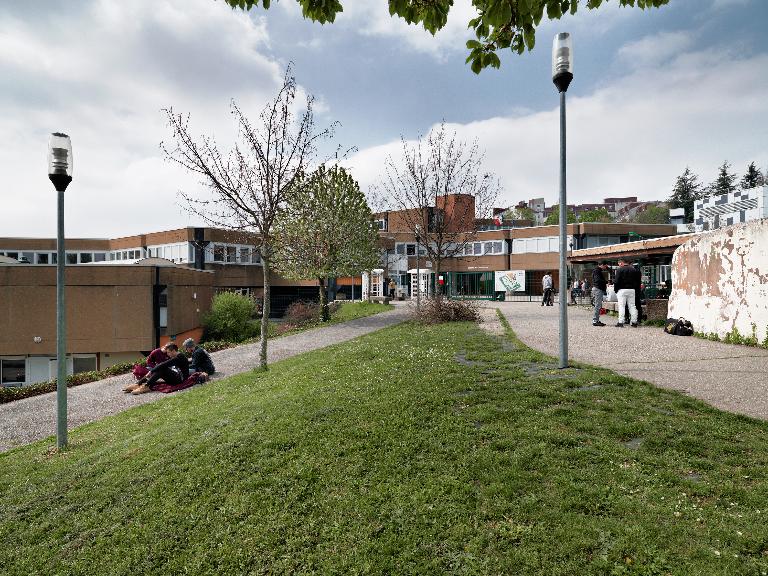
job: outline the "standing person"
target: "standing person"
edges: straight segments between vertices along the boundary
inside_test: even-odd
[[[553,280],[551,275],[548,270],[543,277],[542,280],[543,296],[541,305],[544,306],[544,305],[551,306],[553,305],[553,297],[552,293],[553,289]]]
[[[577,304],[576,299],[577,296],[580,296],[580,284],[577,278],[575,278],[573,283],[571,291],[571,301],[573,305]]]
[[[607,262],[601,261],[598,266],[592,270],[592,296],[594,303],[592,326],[606,326],[600,320],[600,315],[602,307],[603,299],[607,292],[607,282],[604,273],[608,266]]]
[[[614,288],[617,294],[618,304],[619,320],[615,327],[623,327],[625,323],[626,315],[625,307],[629,307],[631,327],[637,327],[638,313],[635,304],[635,288],[640,286],[639,277],[640,273],[624,259],[619,259],[619,266],[614,283]]]
[[[396,288],[396,284],[394,280],[395,279],[390,279],[388,286],[389,290],[389,295],[391,299],[395,299]]]
[[[215,367],[210,355],[206,350],[196,345],[195,341],[190,337],[183,342],[183,346],[186,352],[191,356],[190,369],[193,372],[204,372],[208,378],[215,372]]]
[[[642,310],[643,287],[642,282],[642,275],[640,269],[639,264],[634,264],[633,267],[637,272],[634,289],[635,295],[635,305],[637,309],[637,324],[641,323],[643,319]],[[629,306],[626,307],[627,316],[629,316]]]
[[[149,374],[140,380],[134,385],[123,390],[129,392],[133,395],[143,394],[151,391],[151,386],[156,382],[160,380],[172,385],[178,385],[185,381],[189,375],[189,363],[185,355],[179,353],[178,345],[170,343],[165,346],[166,354],[170,357],[168,360],[157,365],[150,370]]]

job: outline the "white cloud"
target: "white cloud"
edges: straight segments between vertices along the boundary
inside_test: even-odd
[[[714,179],[718,167],[726,158],[740,174],[752,160],[763,166],[768,158],[767,133],[764,120],[768,115],[768,102],[763,96],[768,90],[768,79],[754,73],[768,68],[768,55],[741,58],[714,50],[680,54],[665,66],[640,68],[585,97],[569,99],[567,105],[567,182],[569,203],[595,202],[610,196],[637,196],[644,200],[667,198],[676,177],[689,165],[706,182]],[[514,117],[494,118],[462,125],[451,125],[466,142],[476,138],[487,153],[485,166],[498,175],[505,189],[503,205],[542,196],[552,204],[557,199],[559,160],[559,133],[558,112],[556,108],[549,111]],[[378,180],[386,156],[400,157],[400,143],[395,142],[360,151],[348,161],[365,190]]]
[[[0,191],[0,236],[53,236],[55,232],[55,196],[45,172],[47,136],[51,131],[64,131],[72,136],[75,166],[74,180],[67,192],[67,232],[72,235],[106,237],[179,227],[192,221],[181,213],[176,194],[180,188],[197,189],[199,184],[179,168],[164,162],[157,144],[170,136],[161,109],[172,105],[178,112],[190,112],[192,130],[215,135],[221,142],[232,142],[234,127],[228,106],[232,97],[252,116],[256,116],[280,83],[283,65],[264,55],[270,40],[264,22],[211,0],[180,0],[116,2],[102,0],[77,7],[60,7],[43,22],[0,14],[0,77],[4,78],[0,102],[0,163],[4,168],[4,183]]]
[[[693,35],[687,32],[662,32],[651,36],[647,36],[637,41],[628,43],[621,47],[618,52],[618,57],[621,62],[631,67],[636,68],[659,65],[677,56],[692,46],[693,42]]]

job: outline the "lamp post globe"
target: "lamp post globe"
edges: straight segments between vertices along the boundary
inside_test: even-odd
[[[568,368],[568,355],[567,290],[567,218],[566,185],[566,92],[573,78],[573,50],[572,39],[569,33],[563,32],[555,35],[553,42],[552,59],[552,80],[558,90],[560,97],[560,168],[559,191],[559,338],[559,368]]]
[[[66,349],[65,287],[65,274],[64,207],[64,192],[72,180],[73,166],[72,144],[69,136],[63,133],[57,132],[50,135],[48,149],[48,175],[57,192],[57,299],[56,311],[57,315],[57,447],[62,450],[67,444],[67,422]]]

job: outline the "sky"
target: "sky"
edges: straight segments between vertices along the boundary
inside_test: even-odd
[[[768,41],[768,3],[764,0],[673,0],[661,9],[620,8],[615,0],[557,21],[541,21],[534,50],[524,54],[500,53],[503,66],[474,75],[465,62],[471,1],[456,0],[446,27],[435,36],[389,15],[386,0],[347,0],[334,25],[304,21],[294,0],[274,1],[271,10],[233,11],[222,0],[71,0],[64,2],[1,0],[0,11],[0,237],[56,237],[56,193],[47,178],[47,135],[60,130],[73,138],[74,178],[66,193],[66,236],[110,238],[201,224],[186,209],[178,193],[205,194],[198,179],[165,160],[159,144],[172,138],[162,109],[188,114],[192,132],[213,136],[225,150],[236,138],[229,107],[232,100],[253,120],[276,93],[290,61],[302,93],[314,95],[317,128],[339,123],[333,138],[319,152],[319,161],[337,148],[354,150],[345,161],[366,192],[381,178],[386,158],[399,159],[402,138],[410,144],[443,121],[465,142],[476,142],[484,152],[483,169],[495,173],[501,184],[500,207],[543,196],[548,205],[557,202],[559,166],[559,98],[551,80],[551,45],[556,32],[571,32],[574,49],[574,79],[567,93],[568,203],[600,202],[604,197],[637,196],[642,200],[667,199],[676,178],[688,167],[707,184],[726,159],[740,177],[752,160],[764,171],[768,165]]]

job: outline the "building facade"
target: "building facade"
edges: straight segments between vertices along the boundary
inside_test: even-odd
[[[768,218],[768,185],[745,190],[739,190],[726,194],[712,196],[696,201],[694,205],[694,220],[695,228],[698,232],[713,230],[736,224],[744,223],[759,219]]]

